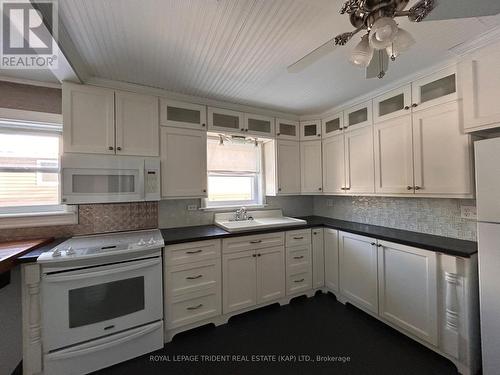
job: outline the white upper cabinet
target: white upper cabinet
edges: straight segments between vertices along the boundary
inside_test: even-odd
[[[300,142],[301,174],[301,193],[321,193],[323,188],[322,179],[322,152],[321,150],[322,140],[316,140],[314,141],[306,141]]]
[[[355,193],[374,193],[374,163],[373,140],[373,126],[365,127],[345,132],[345,180],[346,178],[345,191],[350,194]]]
[[[160,124],[164,126],[168,126],[192,129],[205,130],[207,129],[206,122],[206,106],[204,105],[180,102],[161,98],[160,101]]]
[[[367,126],[372,125],[372,100],[358,104],[344,111],[344,116],[343,129],[345,130],[349,129],[350,130],[361,128]]]
[[[245,113],[244,118],[244,124],[245,132],[250,135],[262,136],[267,137],[274,137],[275,131],[275,122],[273,117],[266,116],[254,114]]]
[[[433,345],[437,345],[438,337],[438,322],[437,299],[438,284],[437,279],[436,252],[424,250],[385,241],[378,241],[378,267],[379,289],[379,315],[390,322],[421,339]]]
[[[458,98],[457,91],[457,82],[456,67],[451,67],[427,76],[412,83],[412,107],[413,111],[421,110],[436,105],[456,100]]]
[[[78,84],[64,83],[63,86],[62,105],[63,119],[63,144],[64,152],[98,153],[105,154],[115,154],[115,121],[114,98],[114,90],[106,89],[98,87]]]
[[[314,120],[310,121],[301,121],[300,124],[300,140],[308,140],[321,139],[321,121],[317,120]]]
[[[159,127],[158,98],[154,96],[144,95],[121,91],[115,91],[116,129],[116,153],[123,155],[159,156]]]
[[[404,194],[413,193],[413,155],[412,132],[412,118],[410,114],[393,118],[374,124],[374,146],[375,168],[375,193],[381,193]]]
[[[278,195],[285,194],[299,194],[301,189],[300,150],[299,142],[279,140],[277,142],[277,177]]]
[[[147,156],[159,156],[159,125],[158,98],[154,96],[142,95],[123,91],[119,91],[87,85],[63,83],[63,146],[64,152],[73,152],[107,154]]]
[[[411,85],[406,85],[379,96],[373,99],[373,117],[375,123],[404,115],[410,111],[411,107]]]
[[[413,120],[415,195],[471,195],[473,186],[472,161],[472,150],[470,136],[461,132],[461,128],[459,108],[460,103],[456,101],[444,105],[436,106],[414,113]]]
[[[235,134],[239,133],[244,134],[245,132],[244,113],[236,111],[230,110],[211,107],[208,107],[208,127],[209,131],[218,131],[227,132]]]
[[[299,122],[290,120],[277,118],[276,121],[276,137],[279,139],[295,140],[297,141],[299,140],[300,128]]]
[[[340,291],[350,302],[359,307],[375,314],[378,314],[378,289],[377,248],[375,239],[350,233],[343,232],[339,232],[339,249]]]
[[[485,129],[500,126],[500,107],[499,103],[500,91],[500,43],[496,43],[471,53],[461,62],[460,67],[462,86],[464,121],[464,130],[471,131]]]
[[[343,116],[343,112],[339,112],[322,120],[322,135],[323,139],[326,138],[337,135],[341,133],[344,127],[343,123],[344,119]]]
[[[161,127],[161,161],[162,197],[207,197],[207,133],[202,131],[189,129],[184,129],[169,127]]]
[[[339,134],[322,140],[322,151],[323,181],[323,191],[326,193],[338,194],[339,193],[345,193],[346,189],[345,176],[345,166],[344,159],[345,155],[344,144],[344,134]]]

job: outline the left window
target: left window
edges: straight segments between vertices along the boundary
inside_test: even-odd
[[[0,125],[0,219],[16,217],[43,215],[47,216],[47,221],[40,218],[32,225],[56,224],[67,223],[56,215],[72,214],[73,210],[60,203],[60,171],[59,160],[62,126],[60,125],[1,120]]]

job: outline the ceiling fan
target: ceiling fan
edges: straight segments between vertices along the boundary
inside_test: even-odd
[[[399,27],[395,20],[396,17],[406,17],[413,22],[420,22],[424,20],[440,20],[486,16],[500,13],[500,0],[421,0],[405,10],[410,0],[347,0],[340,9],[340,14],[348,14],[354,30],[340,34],[331,39],[288,67],[288,72],[293,73],[299,72],[332,51],[338,46],[345,46],[353,36],[362,31],[366,32],[352,51],[350,62],[358,66],[366,68],[366,78],[383,78],[388,68],[390,58],[393,62],[402,53],[410,48],[415,42],[412,36],[405,30]]]

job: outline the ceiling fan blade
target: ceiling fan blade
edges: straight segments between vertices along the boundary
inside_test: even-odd
[[[332,38],[300,59],[294,63],[287,67],[288,73],[297,73],[301,71],[310,65],[319,60],[331,52],[336,48],[334,41],[335,38]]]
[[[496,15],[500,13],[500,1],[496,0],[469,0],[465,1],[449,0],[436,0],[436,4],[435,7],[427,17],[422,21],[445,20],[452,19],[476,17]]]
[[[389,65],[389,58],[385,50],[375,50],[373,57],[370,63],[366,69],[366,79],[375,78],[383,78],[388,69]]]

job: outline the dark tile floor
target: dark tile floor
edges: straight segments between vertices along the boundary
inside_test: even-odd
[[[301,297],[282,307],[274,305],[234,317],[225,325],[217,327],[205,326],[178,335],[161,350],[102,370],[97,374],[201,374],[205,375],[212,374],[256,374],[260,375],[273,374],[403,374],[407,375],[438,374],[457,374],[456,368],[451,362],[352,306],[339,304],[333,295],[319,294],[312,298]],[[264,355],[271,356],[257,361],[252,355]],[[317,361],[317,355],[330,357],[324,361]],[[153,361],[150,356],[159,356]],[[228,357],[206,357],[217,355]],[[179,356],[193,356],[185,358]]]

